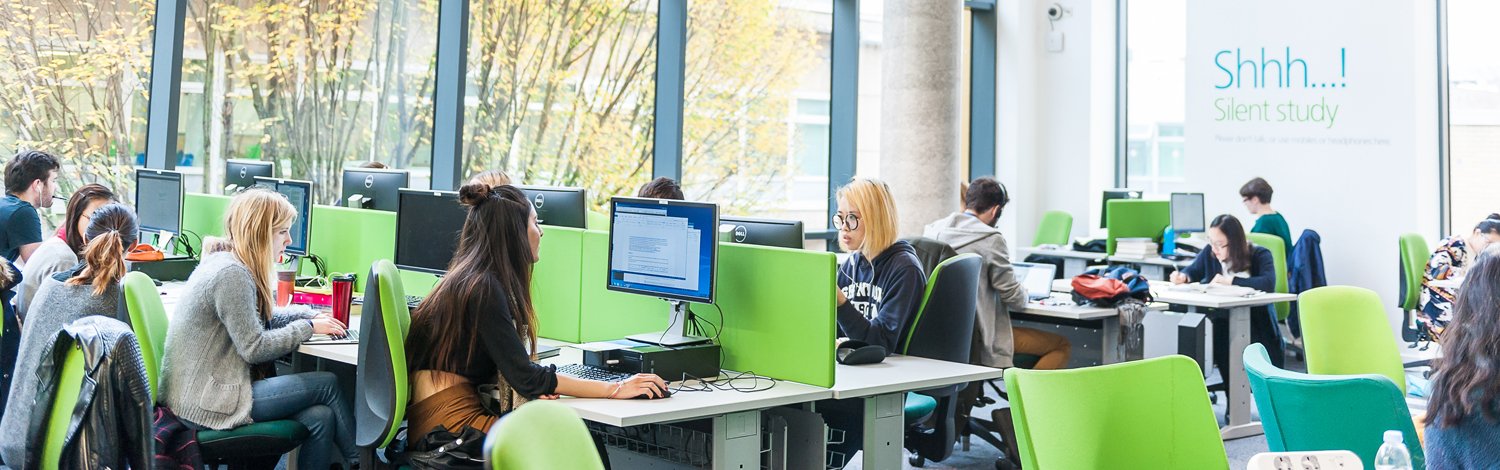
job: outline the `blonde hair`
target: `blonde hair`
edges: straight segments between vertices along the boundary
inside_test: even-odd
[[[837,199],[844,200],[859,214],[859,226],[865,229],[863,245],[857,250],[868,259],[873,259],[894,243],[898,237],[898,216],[896,207],[888,185],[882,181],[870,178],[855,177],[849,183],[838,190],[836,194]]]
[[[271,280],[275,261],[272,257],[275,232],[280,228],[290,226],[298,215],[293,205],[281,194],[267,189],[253,188],[237,195],[232,199],[228,208],[225,223],[229,251],[250,271],[255,283],[257,298],[257,307],[265,320],[272,316],[272,297]],[[214,241],[214,248],[220,249],[225,248],[220,242]]]
[[[503,170],[497,169],[493,169],[478,173],[470,177],[467,184],[478,184],[482,183],[491,187],[498,187],[512,184],[511,179]]]

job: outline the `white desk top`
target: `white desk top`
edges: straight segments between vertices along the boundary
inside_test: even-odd
[[[893,355],[888,357],[881,363],[855,366],[839,364],[835,367],[836,378],[831,397],[838,399],[857,398],[906,391],[927,389],[982,380],[997,379],[1003,377],[1003,370],[987,367],[908,356]]]
[[[1044,249],[1037,247],[1021,247],[1016,250],[1023,257],[1034,254],[1038,255],[1089,260],[1103,260],[1107,258],[1107,253],[1077,251],[1069,249]]]
[[[1042,316],[1075,320],[1091,320],[1117,316],[1117,311],[1112,308],[1089,307],[1072,304],[1070,298],[1054,295],[1051,300],[1067,300],[1069,305],[1046,304],[1039,302],[1029,302],[1020,313]]]
[[[1163,281],[1151,281],[1153,301],[1187,306],[1224,309],[1249,306],[1253,307],[1282,302],[1297,301],[1296,294],[1264,293],[1249,297],[1233,297],[1193,292],[1174,291],[1169,289],[1171,282]],[[1072,292],[1071,279],[1054,280],[1053,289],[1057,292]]]
[[[1190,258],[1183,260],[1173,260],[1157,256],[1145,258],[1140,258],[1116,256],[1110,256],[1107,261],[1118,263],[1134,263],[1148,265],[1171,267],[1183,267],[1190,266],[1194,260]]]

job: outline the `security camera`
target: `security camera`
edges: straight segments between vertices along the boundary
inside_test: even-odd
[[[1047,15],[1050,21],[1055,21],[1060,20],[1068,12],[1063,6],[1058,3],[1054,3],[1049,7],[1047,9]]]

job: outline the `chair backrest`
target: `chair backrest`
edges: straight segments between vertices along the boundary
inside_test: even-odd
[[[1408,233],[1400,236],[1398,243],[1400,259],[1400,306],[1404,312],[1410,312],[1419,308],[1420,288],[1427,259],[1430,254],[1425,238],[1421,235],[1416,233]]]
[[[372,264],[364,292],[366,299],[361,312],[358,357],[359,361],[356,367],[355,444],[362,447],[382,448],[388,446],[399,430],[409,401],[409,373],[406,361],[405,341],[410,322],[410,314],[399,272],[389,260],[381,259]]]
[[[1275,452],[1323,450],[1348,450],[1359,456],[1369,470],[1374,470],[1374,458],[1386,430],[1402,431],[1415,468],[1423,468],[1424,456],[1409,409],[1399,389],[1386,376],[1375,374],[1345,375],[1311,375],[1284,370],[1273,366],[1263,345],[1251,344],[1245,350],[1243,362],[1263,425],[1269,449]]]
[[[571,408],[553,401],[533,401],[525,404],[498,420],[488,432],[483,446],[487,469],[491,470],[537,468],[591,470],[602,470],[604,466],[598,454],[586,425]]]
[[[68,435],[68,427],[82,389],[86,364],[82,350],[75,342],[69,340],[65,342],[60,341],[58,346],[66,345],[69,349],[61,366],[56,391],[48,412],[42,452],[42,468],[60,468],[60,463]]]
[[[912,245],[923,271],[930,279],[938,265],[958,254],[953,247],[946,243],[936,239],[924,237],[912,237],[903,239]]]
[[[967,253],[950,258],[938,264],[929,277],[923,298],[915,317],[911,319],[896,353],[959,363],[968,363],[977,302],[979,273],[981,265],[981,257],[975,254]]]
[[[1380,299],[1374,291],[1353,286],[1327,286],[1309,290],[1299,295],[1299,305],[1305,355],[1308,373],[1324,375],[1381,374],[1392,380],[1404,394],[1406,390],[1405,375],[1396,340],[1390,328],[1385,310],[1380,304]]]
[[[1275,235],[1259,233],[1249,233],[1246,238],[1256,245],[1267,248],[1272,254],[1276,273],[1275,293],[1289,293],[1287,251],[1284,240]],[[1278,320],[1284,320],[1290,315],[1290,302],[1281,302],[1274,304]]]
[[[152,396],[156,398],[160,371],[160,361],[164,351],[164,344],[168,322],[163,304],[159,292],[151,278],[143,272],[131,272],[123,278],[123,291],[131,327],[137,338],[144,363]]]
[[[1175,355],[1094,367],[1048,371],[1013,368],[1006,370],[1005,378],[1022,466],[1026,468],[1095,468],[1228,469],[1228,460],[1198,363],[1184,356]]]
[[[1042,217],[1032,242],[1032,246],[1048,244],[1063,246],[1068,246],[1073,219],[1070,213],[1062,211],[1047,211]]]

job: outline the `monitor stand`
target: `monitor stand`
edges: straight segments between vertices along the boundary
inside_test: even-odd
[[[694,331],[693,315],[689,310],[687,302],[668,300],[671,307],[668,330],[645,333],[627,336],[625,339],[668,347],[684,346],[694,344],[708,342],[710,338],[689,334]]]

